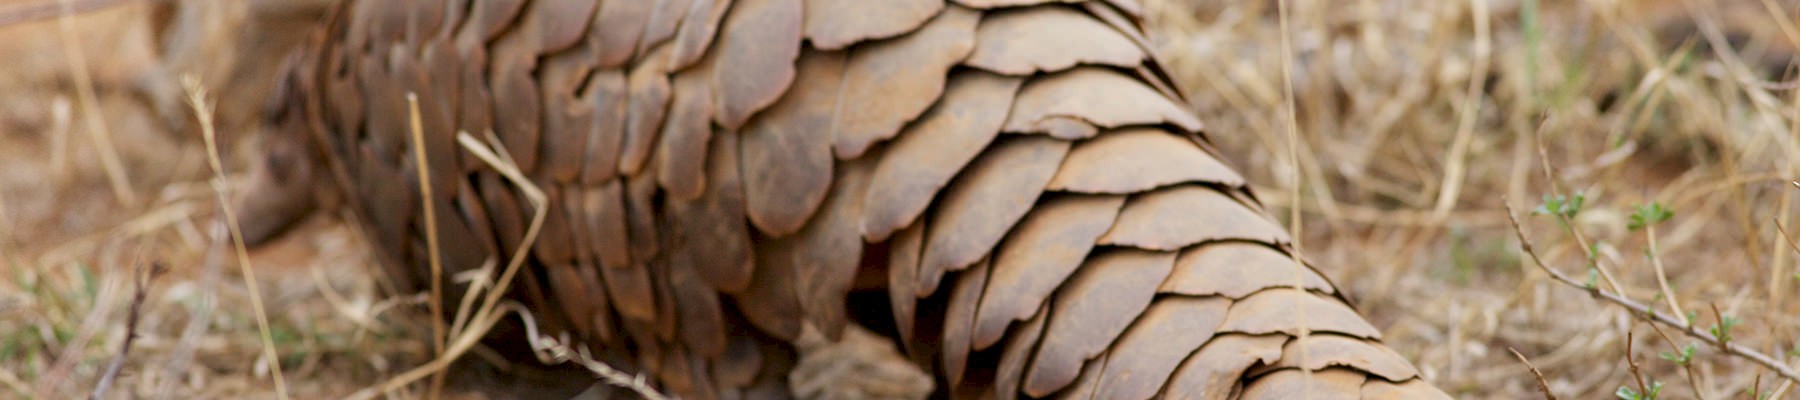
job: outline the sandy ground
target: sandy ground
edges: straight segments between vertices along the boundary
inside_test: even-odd
[[[1551,217],[1527,215],[1548,193],[1580,191],[1585,201],[1571,224],[1629,298],[1668,311],[1654,262],[1659,260],[1674,297],[1702,329],[1718,325],[1713,308],[1735,319],[1733,340],[1793,365],[1800,356],[1800,259],[1776,226],[1793,229],[1793,181],[1800,165],[1800,98],[1783,73],[1800,37],[1792,1],[1735,0],[1618,2],[1290,0],[1286,48],[1276,2],[1145,1],[1152,38],[1216,141],[1259,186],[1258,194],[1283,220],[1299,204],[1303,250],[1355,299],[1393,347],[1418,363],[1426,377],[1461,398],[1538,398],[1537,380],[1507,349],[1515,349],[1540,369],[1550,390],[1562,398],[1606,398],[1639,382],[1663,382],[1662,398],[1743,398],[1785,385],[1778,375],[1706,346],[1697,346],[1689,369],[1658,356],[1695,342],[1665,327],[1668,338],[1630,314],[1548,279],[1522,251],[1504,212],[1512,204],[1542,259],[1579,279],[1589,276],[1584,248]],[[271,2],[196,2],[228,5],[177,10],[205,23],[162,25],[145,3],[120,6],[70,19],[67,32],[56,18],[0,27],[0,277],[0,398],[71,397],[93,390],[124,341],[136,274],[160,263],[168,271],[148,282],[133,345],[106,397],[273,398],[273,372],[261,367],[262,347],[243,274],[232,262],[211,273],[208,260],[216,203],[200,135],[180,104],[165,101],[179,72],[193,73],[216,92],[228,171],[242,171],[241,140],[254,126],[256,75],[284,43],[280,29],[247,29],[241,19]],[[414,299],[379,293],[363,240],[335,218],[315,218],[297,234],[251,256],[287,390],[297,398],[329,398],[367,387],[423,361],[430,349],[420,338]],[[1654,202],[1673,210],[1673,217],[1649,230],[1627,228],[1638,206]],[[477,363],[457,397],[483,397],[466,386],[506,385]],[[1291,78],[1297,135],[1289,135],[1283,67]],[[1546,180],[1533,138],[1541,135],[1556,180]],[[42,2],[0,0],[0,16]],[[79,76],[92,80],[93,99],[84,101]],[[1720,50],[1699,34],[1718,26]],[[71,68],[72,53],[85,60],[86,69]]]

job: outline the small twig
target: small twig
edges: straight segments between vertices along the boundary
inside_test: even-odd
[[[113,304],[121,291],[118,287],[116,274],[107,273],[102,279],[97,293],[93,293],[92,303],[93,307],[81,320],[73,336],[57,345],[46,346],[45,351],[58,354],[46,372],[41,373],[35,383],[36,387],[34,397],[41,398],[51,398],[57,394],[65,392],[68,379],[82,359],[81,353],[110,317],[112,310],[101,305]],[[40,333],[47,335],[46,344],[56,343],[54,333],[45,325],[39,325]]]
[[[175,377],[184,375],[192,361],[198,339],[209,329],[213,311],[216,307],[216,290],[223,266],[225,233],[223,228],[215,226],[209,234],[208,240],[212,243],[205,251],[199,274],[199,302],[189,311],[191,315],[169,354],[164,365],[165,376]],[[166,399],[174,397],[173,393],[179,379],[166,379],[161,382],[153,399]]]
[[[89,0],[69,1],[65,0],[50,4],[46,2],[10,7],[0,11],[0,27],[33,22],[54,17],[64,17],[87,13],[139,0]]]
[[[1469,75],[1466,95],[1463,106],[1458,110],[1459,118],[1456,132],[1446,157],[1445,169],[1437,199],[1432,211],[1433,218],[1441,221],[1448,217],[1456,205],[1466,178],[1467,158],[1481,110],[1481,100],[1483,96],[1483,84],[1491,67],[1492,43],[1488,3],[1483,0],[1473,0],[1472,11],[1475,39],[1473,72]]]
[[[1800,253],[1800,244],[1797,244],[1791,235],[1787,232],[1783,223],[1778,219],[1774,221],[1777,227],[1779,232],[1785,240],[1785,241],[1791,249],[1797,253]]]
[[[308,268],[309,276],[313,278],[314,287],[329,306],[342,317],[352,323],[360,331],[373,331],[380,332],[371,313],[367,312],[366,306],[363,311],[355,311],[353,306],[334,288],[324,274],[321,264],[314,264]]]
[[[214,174],[212,186],[223,214],[244,282],[250,298],[252,308],[263,344],[263,354],[271,371],[277,397],[283,400],[288,398],[279,356],[274,345],[266,311],[263,305],[259,285],[249,259],[247,250],[237,217],[231,205],[226,176],[219,153],[216,135],[213,125],[213,112],[204,87],[192,76],[184,76],[182,80],[188,93],[188,101],[200,124],[210,166]]]
[[[1655,224],[1646,224],[1645,227],[1649,256],[1659,287],[1672,313],[1676,315],[1684,325],[1692,324],[1685,315],[1685,311],[1681,306],[1674,292],[1668,282],[1656,238]]]
[[[1791,278],[1784,276],[1786,263],[1784,257],[1787,253],[1778,250],[1779,244],[1771,244],[1774,255],[1770,264],[1770,276],[1767,284],[1770,297],[1770,308],[1781,309],[1783,296],[1785,292],[1783,283]],[[1780,236],[1777,240],[1785,244],[1798,255],[1800,255],[1800,245],[1796,244],[1792,236],[1786,231],[1783,221],[1787,219],[1790,211],[1788,200],[1791,198],[1792,192],[1783,193],[1780,215],[1771,218],[1777,227]],[[1792,279],[1800,280],[1800,273],[1794,273]],[[1800,129],[1800,124],[1795,126]]]
[[[590,370],[609,384],[630,389],[646,399],[665,400],[671,398],[652,389],[644,376],[627,374],[592,358],[585,350],[571,350],[566,340],[558,340],[538,333],[534,317],[522,306],[514,302],[503,302],[500,296],[506,292],[523,262],[526,253],[535,241],[546,216],[546,195],[522,175],[513,163],[505,159],[498,143],[486,146],[467,133],[459,133],[457,139],[460,145],[517,185],[535,207],[534,216],[517,251],[497,279],[488,281],[486,272],[475,275],[452,331],[453,340],[436,359],[391,378],[385,383],[360,390],[347,397],[353,399],[370,399],[441,371],[456,359],[473,348],[492,327],[509,314],[519,314],[526,326],[529,343],[540,360],[547,363],[573,361]],[[477,296],[485,288],[486,296],[468,321],[468,325],[463,327],[461,315],[469,306],[468,300]],[[487,264],[479,271],[490,271],[493,264]]]
[[[119,350],[113,357],[104,373],[98,381],[90,397],[91,399],[98,400],[105,394],[120,371],[131,350],[134,339],[138,336],[137,329],[141,314],[141,307],[147,298],[147,287],[158,277],[166,271],[167,267],[159,262],[152,262],[150,269],[147,273],[143,273],[141,264],[137,271],[143,274],[134,280],[134,294],[127,313],[126,334]]]
[[[98,157],[104,170],[116,199],[120,204],[128,207],[136,205],[137,199],[129,184],[129,178],[120,160],[104,119],[100,113],[99,104],[92,79],[89,73],[85,56],[80,49],[73,19],[75,7],[73,0],[62,0],[62,12],[59,23],[65,54],[68,60],[70,73],[76,86],[77,98],[82,108],[82,113],[87,125],[86,130],[97,149]]]
[[[1301,272],[1307,269],[1300,257],[1302,253],[1303,221],[1301,217],[1301,188],[1308,180],[1303,172],[1300,151],[1301,139],[1298,126],[1297,105],[1292,73],[1293,55],[1292,35],[1289,18],[1289,5],[1287,0],[1278,0],[1277,5],[1281,44],[1281,72],[1285,108],[1284,119],[1287,136],[1287,150],[1294,178],[1289,192],[1294,204],[1289,207],[1290,257],[1297,267],[1292,277],[1295,287],[1304,287],[1304,276]],[[1306,365],[1311,352],[1305,349],[1310,333],[1307,313],[1302,309],[1295,309],[1293,315],[1297,327],[1296,343],[1300,344],[1298,363]],[[1309,386],[1312,381],[1312,370],[1301,368],[1303,382]]]
[[[435,199],[432,188],[430,170],[425,147],[422,123],[416,93],[408,92],[406,98],[408,102],[411,128],[411,136],[417,169],[418,183],[424,216],[427,256],[430,273],[430,292],[429,311],[431,315],[433,348],[435,355],[441,355],[444,349],[446,334],[443,316],[443,301],[441,249],[437,231],[435,215]],[[444,373],[433,374],[426,398],[435,399],[439,398],[444,382]]]
[[[1613,292],[1623,293],[1623,288],[1613,276],[1609,269],[1601,261],[1586,237],[1576,226],[1571,218],[1563,212],[1552,213],[1568,230],[1576,240],[1587,260],[1611,288]],[[1534,130],[1534,139],[1539,157],[1542,174],[1551,188],[1552,195],[1564,196],[1553,171],[1542,136],[1543,123],[1538,130]],[[1512,216],[1511,204],[1507,204],[1509,218],[1515,218],[1512,223],[1517,226],[1516,218]]]
[[[516,303],[507,303],[502,305],[506,310],[518,314],[525,327],[530,344],[539,360],[547,364],[566,362],[574,362],[593,372],[609,384],[630,389],[646,399],[653,400],[666,400],[671,398],[650,387],[644,375],[640,374],[634,375],[626,373],[594,359],[585,348],[576,348],[573,352],[566,338],[561,339],[539,334],[534,316],[528,310]]]
[[[545,363],[575,362],[592,372],[608,384],[629,389],[646,399],[655,400],[667,400],[672,399],[649,386],[646,376],[626,373],[596,360],[585,350],[571,349],[566,339],[559,339],[540,334],[536,326],[535,319],[526,308],[516,302],[506,301],[494,306],[487,318],[474,320],[470,327],[472,331],[484,332],[506,316],[515,314],[520,316],[527,332],[528,344],[532,347],[534,356]],[[447,365],[454,357],[439,357],[425,365],[406,372],[391,379],[387,384],[366,388],[350,395],[348,399],[373,399],[381,393],[388,392],[408,383],[422,379],[428,374]],[[460,336],[449,347],[453,356],[471,348],[479,336]]]
[[[1658,324],[1648,324],[1670,347],[1674,354],[1678,357],[1682,357],[1682,360],[1677,362],[1683,368],[1684,374],[1690,385],[1696,399],[1706,399],[1700,389],[1701,385],[1698,378],[1698,375],[1693,366],[1693,360],[1685,357],[1691,356],[1677,345],[1674,338],[1668,335]]]
[[[6,229],[0,229],[0,244],[9,243],[11,239],[13,227],[17,226],[12,220],[7,210],[4,193],[0,193],[0,226],[9,227]]]
[[[1628,331],[1627,338],[1624,343],[1625,348],[1624,357],[1628,363],[1629,369],[1637,384],[1639,389],[1639,393],[1650,394],[1649,387],[1638,364],[1632,356],[1632,346],[1635,340],[1634,336],[1634,332]]]
[[[544,192],[520,171],[516,164],[504,158],[504,147],[496,142],[492,146],[485,144],[466,132],[459,132],[457,139],[461,146],[518,187],[533,207],[533,216],[518,247],[470,319],[470,323],[465,329],[455,333],[443,352],[427,363],[390,378],[381,384],[363,389],[349,397],[355,399],[373,399],[377,394],[389,392],[428,376],[448,367],[450,363],[472,348],[505,315],[497,308],[523,264],[542,228],[547,212],[548,199]]]
[[[1761,390],[1761,381],[1762,375],[1759,373],[1754,376],[1752,385],[1751,392],[1753,396],[1762,395]],[[1752,400],[1759,400],[1761,399],[1753,397]]]
[[[1715,303],[1710,304],[1711,308],[1714,312],[1716,326],[1719,332],[1721,337],[1718,344],[1722,349],[1729,344],[1730,340],[1729,330],[1731,327],[1725,324],[1722,314]]]
[[[474,301],[478,299],[483,290],[487,289],[487,285],[492,283],[487,277],[492,276],[494,269],[498,267],[495,259],[491,257],[484,261],[480,268],[460,273],[452,277],[452,282],[467,283],[468,287],[459,304],[449,329],[450,332],[461,332],[474,308]]]
[[[49,139],[48,148],[50,169],[52,176],[59,178],[67,176],[68,164],[68,143],[72,124],[72,106],[67,96],[59,94],[51,100],[51,126],[48,133]]]
[[[1528,368],[1533,375],[1540,391],[1546,400],[1557,400],[1557,398],[1552,392],[1544,376],[1538,368],[1530,362],[1527,358],[1514,348],[1508,346],[1508,351],[1512,353],[1516,358]]]
[[[1749,360],[1780,375],[1789,380],[1800,381],[1800,372],[1769,356],[1736,343],[1723,343],[1713,336],[1691,325],[1685,325],[1675,318],[1618,294],[1590,287],[1547,265],[1535,251],[1532,243],[1526,235],[1509,202],[1507,206],[1508,216],[1523,251],[1534,264],[1547,273],[1554,279],[1568,286],[1588,292],[1591,296],[1627,309],[1634,315],[1652,322],[1675,328],[1688,336],[1720,348],[1722,352]]]

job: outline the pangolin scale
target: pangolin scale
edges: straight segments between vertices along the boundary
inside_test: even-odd
[[[688,398],[734,398],[779,392],[799,356],[796,344],[809,335],[833,341],[870,314],[919,367],[934,374],[938,394],[957,397],[1208,398],[1444,398],[1357,313],[1321,274],[1291,256],[1287,231],[1266,215],[1240,175],[1223,163],[1146,45],[1135,1],[961,0],[608,0],[362,1],[339,4],[310,45],[292,58],[271,112],[260,186],[241,202],[251,241],[268,240],[315,206],[312,185],[336,187],[404,292],[427,284],[425,203],[432,204],[446,277],[503,259],[517,249],[535,210],[522,192],[456,143],[458,132],[488,139],[546,194],[548,216],[514,292],[550,330],[570,333],[620,368],[647,374],[659,389]],[[410,137],[408,93],[417,97],[427,174],[419,174]],[[419,191],[421,175],[434,187],[428,199]],[[446,280],[447,294],[467,288]]]

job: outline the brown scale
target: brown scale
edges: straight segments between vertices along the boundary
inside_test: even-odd
[[[556,330],[568,330],[618,367],[650,377],[657,388],[683,397],[740,399],[854,393],[877,397],[1242,398],[1444,398],[1346,302],[1323,274],[1288,253],[1289,234],[1264,212],[1242,176],[1222,161],[1138,30],[1141,7],[1132,0],[897,0],[875,3],[844,0],[412,0],[343,3],[287,71],[269,133],[258,189],[242,201],[254,242],[265,241],[323,202],[282,186],[327,184],[353,211],[406,292],[426,287],[423,201],[433,201],[445,263],[453,273],[507,260],[517,249],[536,209],[522,190],[456,143],[460,132],[494,145],[548,196],[547,217],[514,293]],[[434,197],[420,197],[414,145],[423,145]],[[416,93],[425,143],[412,143],[407,93]],[[847,351],[837,346],[869,339],[872,326],[883,346]],[[447,292],[461,293],[467,286],[445,281]]]

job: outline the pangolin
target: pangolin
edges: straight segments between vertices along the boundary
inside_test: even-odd
[[[459,133],[492,145],[546,196],[545,219],[512,295],[532,308],[546,329],[567,333],[617,367],[648,376],[658,390],[690,398],[736,398],[783,387],[804,339],[839,341],[849,325],[870,326],[933,376],[937,395],[959,397],[1192,398],[1443,398],[1320,273],[1291,254],[1289,233],[1266,214],[1242,176],[1226,165],[1149,49],[1135,0],[683,0],[365,0],[340,3],[307,46],[291,58],[267,114],[259,182],[239,204],[250,242],[268,241],[330,197],[351,210],[401,290],[418,292],[429,283],[427,226],[435,226],[446,294],[467,290],[449,277],[510,256],[520,247],[536,208],[501,172],[458,145]],[[416,98],[422,142],[412,142],[409,94]]]

